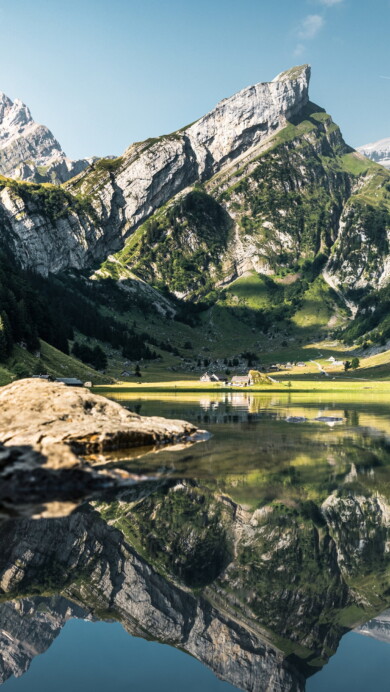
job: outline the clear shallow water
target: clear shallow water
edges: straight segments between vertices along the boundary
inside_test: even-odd
[[[388,556],[390,513],[390,408],[371,401],[339,402],[244,394],[192,395],[119,399],[140,414],[190,419],[213,434],[208,441],[176,451],[166,450],[119,462],[126,467],[155,477],[133,489],[80,507],[73,515],[55,520],[7,522],[0,533],[2,601],[0,605],[0,676],[9,690],[94,689],[179,690],[265,690],[355,690],[384,689],[381,680],[389,671],[388,643],[348,631],[390,607],[390,576]],[[371,636],[390,640],[389,617],[370,623]]]

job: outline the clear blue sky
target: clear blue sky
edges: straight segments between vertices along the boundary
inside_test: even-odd
[[[181,0],[0,0],[1,45],[0,88],[12,98],[19,97],[30,106],[34,119],[50,127],[68,155],[74,158],[91,155],[120,154],[130,143],[175,130],[195,120],[213,107],[219,100],[252,83],[271,80],[277,73],[293,65],[309,62],[312,66],[311,99],[327,109],[341,127],[346,140],[354,147],[390,135],[390,0]]]

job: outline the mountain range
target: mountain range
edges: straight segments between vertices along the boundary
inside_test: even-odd
[[[35,124],[27,108],[19,101],[1,100],[0,211],[3,249],[16,272],[29,272],[29,281],[54,282],[66,294],[78,276],[77,291],[99,311],[102,293],[117,292],[107,300],[116,320],[119,302],[129,321],[134,310],[143,313],[146,305],[159,318],[194,314],[215,326],[208,329],[211,351],[217,334],[222,343],[227,320],[240,322],[243,344],[255,349],[259,334],[275,331],[283,339],[301,340],[332,334],[352,340],[369,338],[387,340],[390,330],[381,310],[386,303],[390,263],[388,236],[390,229],[390,172],[347,145],[330,115],[309,100],[310,66],[304,65],[283,72],[271,82],[253,85],[220,102],[210,113],[178,131],[131,145],[120,157],[71,163],[47,128]],[[150,345],[150,318],[142,322],[146,332],[132,334]],[[38,337],[49,337],[36,316],[30,322]],[[81,331],[82,320],[66,315],[62,319]],[[58,306],[52,310],[52,332],[58,334]],[[49,314],[54,292],[48,288],[45,311]],[[62,185],[35,182],[40,178],[65,181]],[[14,342],[16,328],[5,308]],[[102,338],[92,326],[88,337]],[[316,319],[306,319],[309,306]],[[63,345],[71,337],[70,333],[62,338]],[[59,298],[62,310],[67,301]],[[41,282],[40,297],[46,293]]]

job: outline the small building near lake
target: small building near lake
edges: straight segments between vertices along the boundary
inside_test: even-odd
[[[223,381],[223,378],[218,377],[215,373],[210,374],[209,375],[207,371],[205,374],[200,377],[200,381],[203,382],[216,382]]]

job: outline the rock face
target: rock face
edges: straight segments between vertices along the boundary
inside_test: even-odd
[[[15,601],[0,607],[0,623],[5,634],[2,640],[4,644],[3,659],[0,663],[0,677],[7,678],[14,672],[18,675],[29,666],[32,655],[27,643],[35,641],[37,653],[44,650],[70,616],[101,619],[100,613],[119,621],[130,634],[160,641],[184,650],[212,669],[218,677],[248,692],[301,692],[304,688],[303,676],[286,661],[282,652],[267,642],[256,629],[224,611],[223,605],[210,605],[207,599],[196,595],[158,573],[125,539],[119,531],[109,526],[94,512],[86,511],[64,519],[34,522],[21,521],[13,527],[9,526],[0,536],[0,545],[7,548],[0,561],[0,588],[4,594],[32,588],[40,591],[46,578],[52,589],[64,590],[59,599],[28,598],[21,601],[19,608],[30,617],[22,619],[16,611]],[[26,619],[29,623],[23,637],[23,623]]]
[[[2,650],[0,680],[26,670],[34,654],[45,650],[69,617],[118,620],[130,634],[160,641],[188,652],[209,667],[224,680],[248,692],[283,692],[304,690],[304,675],[311,675],[326,662],[347,629],[348,618],[364,619],[365,607],[370,613],[381,609],[388,600],[388,509],[386,499],[330,495],[313,519],[293,508],[270,505],[251,511],[194,480],[164,480],[157,489],[136,499],[124,490],[113,503],[99,502],[60,519],[33,521],[21,520],[9,522],[0,529],[0,622]],[[217,558],[229,543],[230,547],[222,561]],[[50,588],[51,598],[42,598]]]
[[[0,667],[0,684],[3,684],[11,676],[19,677],[25,673],[34,657],[45,652],[61,631],[66,622],[71,618],[80,618],[87,619],[88,614],[77,606],[60,597],[47,598],[25,599],[4,604],[0,608],[0,644],[2,652],[2,661]]]
[[[306,65],[279,75],[273,82],[252,86],[223,101],[210,113],[191,126],[167,136],[132,145],[120,159],[99,161],[70,185],[69,191],[90,201],[90,205],[84,204],[82,209],[74,207],[64,197],[62,209],[49,219],[46,210],[42,208],[42,199],[27,190],[22,191],[15,186],[0,186],[0,216],[14,254],[23,267],[32,267],[43,274],[73,267],[81,268],[105,259],[111,252],[119,249],[128,235],[154,211],[187,186],[205,179],[285,127],[287,119],[299,113],[307,103],[310,68]]]
[[[390,173],[347,146],[331,117],[308,99],[310,69],[306,64],[278,75],[272,82],[256,84],[221,102],[209,113],[191,125],[169,135],[132,144],[119,159],[100,159],[63,187],[17,185],[16,181],[0,181],[0,220],[5,240],[20,265],[46,275],[72,268],[96,268],[105,260],[99,275],[117,278],[138,277],[148,283],[166,287],[180,298],[194,300],[212,294],[248,272],[271,275],[283,270],[294,274],[301,259],[329,259],[322,277],[349,301],[348,294],[356,289],[368,291],[387,285],[390,275]]]
[[[86,168],[91,161],[86,159],[75,161],[70,160],[63,151],[60,145],[48,128],[35,122],[27,106],[18,99],[13,102],[4,93],[0,92],[0,174],[8,177],[37,182],[63,182],[76,175]]]
[[[360,153],[374,161],[390,169],[390,138],[385,138],[376,142],[364,145],[357,148]]]

